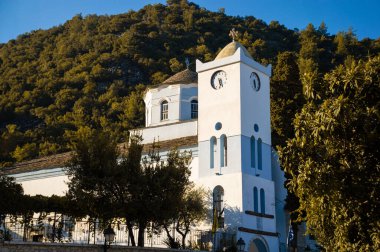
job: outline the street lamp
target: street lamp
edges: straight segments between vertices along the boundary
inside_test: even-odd
[[[113,229],[112,229],[110,225],[109,224],[108,228],[105,229],[103,233],[105,238],[104,245],[104,252],[107,252],[107,248],[109,247],[111,243],[114,239],[115,237],[115,233]]]
[[[238,240],[236,245],[237,245],[238,252],[243,252],[245,247],[245,243],[243,239],[240,237],[239,240]]]

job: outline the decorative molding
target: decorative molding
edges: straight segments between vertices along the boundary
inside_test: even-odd
[[[267,218],[272,219],[274,219],[274,215],[259,213],[254,211],[248,210],[245,211],[246,214],[255,216]]]
[[[280,234],[278,233],[263,231],[252,229],[247,228],[243,227],[238,227],[238,230],[243,232],[255,234],[261,235],[272,236],[276,237]]]

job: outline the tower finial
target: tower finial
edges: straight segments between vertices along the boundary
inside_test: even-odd
[[[189,69],[189,67],[190,63],[188,58],[186,56],[185,60],[186,68]]]
[[[232,28],[230,31],[229,36],[233,38],[232,39],[234,42],[236,38],[237,40],[238,32],[239,31],[235,31],[235,28]]]

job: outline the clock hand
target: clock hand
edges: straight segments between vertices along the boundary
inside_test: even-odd
[[[221,86],[222,88],[223,84],[222,79],[220,78],[218,78],[220,88]]]

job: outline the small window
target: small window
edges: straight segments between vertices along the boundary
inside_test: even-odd
[[[251,163],[251,167],[254,168],[255,168],[255,161],[256,163],[255,156],[256,154],[255,151],[256,153],[255,148],[255,138],[253,135],[250,140],[250,149]]]
[[[191,119],[195,119],[198,118],[198,101],[196,100],[192,100],[191,103]]]
[[[257,187],[254,187],[253,192],[253,200],[254,208],[254,212],[258,212],[258,191]]]
[[[227,166],[227,139],[226,135],[222,135],[220,139],[220,154],[221,152],[220,159],[220,166],[223,167]]]
[[[216,148],[217,142],[216,137],[212,136],[214,137],[211,137],[210,142],[210,168],[214,168],[215,166],[215,160],[214,160]]]
[[[166,100],[162,102],[161,105],[161,120],[167,120],[168,118],[168,103]]]
[[[263,213],[265,213],[265,194],[264,189],[260,189],[260,203],[261,213],[265,214]]]
[[[260,137],[257,142],[257,146],[258,162],[258,169],[261,170],[262,170],[262,141]]]

